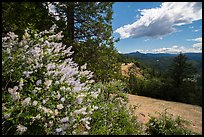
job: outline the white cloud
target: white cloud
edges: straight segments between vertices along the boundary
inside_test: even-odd
[[[202,53],[202,43],[200,47],[200,45],[198,46],[194,46],[193,44],[191,48],[186,48],[182,46],[174,45],[171,47],[167,47],[159,48],[151,50],[145,50],[141,49],[135,50],[133,52],[137,51],[143,53],[165,53],[174,54],[182,52],[183,53],[190,53],[188,52],[195,53]]]
[[[125,25],[119,28],[114,31],[115,33],[119,33],[122,39],[131,37],[133,38],[144,37],[144,36],[156,38],[161,38],[166,35],[174,32],[177,30],[173,27],[192,23],[194,21],[202,19],[202,2],[164,2],[157,8],[138,10],[141,14],[140,18],[135,22],[131,24]]]
[[[198,38],[192,39],[192,41],[201,42],[202,44],[202,38],[200,37]]]
[[[195,44],[191,45],[194,47],[202,47],[202,43],[197,43]]]
[[[195,30],[192,31],[194,32],[202,31],[199,29],[197,29]]]
[[[180,46],[175,45],[169,48],[160,48],[152,50],[153,53],[181,53],[179,52],[186,53],[190,52],[193,53],[201,53],[202,52],[202,48],[198,47],[199,48],[195,47],[191,48],[186,48],[182,46],[178,47]]]
[[[199,42],[192,45],[194,48],[201,48],[202,50],[202,38],[200,36],[199,38],[193,39],[192,40],[197,42]]]
[[[144,42],[146,42],[150,40],[151,39],[145,39]]]

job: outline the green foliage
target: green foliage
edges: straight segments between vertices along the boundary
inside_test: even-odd
[[[127,83],[128,92],[133,94],[140,95],[143,90],[144,86],[144,80],[138,78],[133,74],[131,73],[128,79],[128,85]]]
[[[112,35],[112,13],[113,15],[112,6],[113,2],[61,2],[57,3],[53,2],[51,4],[56,5],[56,12],[59,13],[60,19],[54,22],[59,26],[58,31],[64,31],[64,37],[63,41],[67,46],[71,45],[74,52],[73,57],[75,62],[77,62],[80,66],[85,63],[87,63],[87,68],[94,72],[94,81],[111,81],[111,79],[119,79],[119,65],[117,59],[118,54],[116,50],[113,45],[114,41]],[[68,18],[68,22],[66,24],[65,18]]]
[[[119,63],[117,63],[117,56],[118,56],[117,52],[114,48],[108,47],[104,45],[99,47],[99,46],[96,45],[93,40],[89,40],[88,42],[84,43],[81,42],[78,46],[77,49],[79,49],[76,55],[75,59],[79,64],[80,65],[84,63],[85,61],[87,64],[87,68],[94,72],[94,80],[97,81],[110,81],[113,79],[118,79],[120,78],[119,67]]]
[[[175,118],[173,118],[173,115],[166,112],[166,108],[164,113],[159,113],[159,117],[156,117],[150,116],[150,118],[146,125],[147,127],[146,132],[151,135],[194,135],[196,134],[185,127],[185,126],[189,124],[189,122],[185,120],[178,116]]]
[[[12,32],[13,32],[21,37],[24,33],[24,31],[29,25],[30,24],[34,25],[35,28],[40,30],[41,31],[47,29],[48,29],[53,25],[52,20],[53,22],[53,18],[48,15],[48,11],[42,2],[3,2],[2,5],[2,31],[3,35],[7,35],[5,34],[11,31]]]
[[[182,84],[184,79],[188,78],[192,78],[192,75],[195,74],[196,70],[192,65],[192,64],[187,62],[187,59],[186,55],[180,53],[178,56],[173,59],[173,63],[171,65],[169,69],[170,77],[174,80],[176,88],[177,87],[178,87]]]
[[[136,135],[145,133],[142,130],[142,125],[137,121],[137,117],[134,116],[134,111],[136,110],[132,108],[127,106],[127,95],[122,92],[124,88],[124,85],[119,81],[112,81],[114,82],[101,84],[99,83],[94,86],[101,89],[103,89],[104,93],[99,95],[100,100],[101,101],[97,103],[99,108],[92,114],[92,119],[91,124],[93,128],[91,130],[90,134],[95,135]]]

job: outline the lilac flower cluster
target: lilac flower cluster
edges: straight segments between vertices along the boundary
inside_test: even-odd
[[[100,89],[95,92],[89,90],[94,80],[90,79],[93,77],[93,72],[86,70],[86,64],[80,67],[72,61],[72,58],[68,58],[64,60],[60,60],[60,57],[64,56],[69,57],[73,54],[70,47],[66,48],[66,46],[59,42],[63,37],[62,32],[55,34],[54,33],[56,26],[54,26],[48,31],[46,30],[37,34],[31,35],[28,29],[26,30],[21,41],[19,41],[18,36],[13,33],[8,33],[8,36],[2,38],[3,51],[7,55],[6,59],[11,59],[13,60],[21,58],[24,67],[20,78],[16,86],[7,88],[7,91],[11,99],[2,103],[5,108],[3,112],[5,121],[13,116],[14,122],[14,126],[16,126],[16,132],[20,134],[26,133],[27,129],[36,121],[42,124],[47,134],[58,134],[62,135],[67,134],[88,134],[91,128],[90,123],[92,111],[97,110],[98,106],[92,106],[91,101],[98,98],[97,97],[100,92]],[[23,113],[27,114],[24,120],[19,120]],[[86,81],[81,82],[81,78],[86,78]],[[31,122],[24,123],[24,121],[29,121]],[[16,52],[20,54],[11,54]],[[21,66],[13,66],[17,68]],[[15,117],[11,114],[16,114]],[[5,62],[4,58],[2,62]],[[34,109],[34,112],[30,111]]]

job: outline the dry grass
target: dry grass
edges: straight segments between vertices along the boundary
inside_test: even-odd
[[[129,74],[130,72],[139,78],[143,78],[143,76],[139,67],[136,67],[134,63],[126,63],[128,64],[123,63],[121,66],[121,74],[124,76],[129,77]]]
[[[181,103],[169,101],[160,100],[147,97],[139,96],[128,94],[129,102],[129,104],[138,106],[138,107],[135,114],[138,116],[139,121],[143,122],[141,123],[145,123],[147,122],[149,118],[148,114],[155,116],[157,116],[158,115],[154,112],[163,112],[165,108],[167,108],[167,112],[171,113],[174,116],[180,116],[184,119],[189,121],[192,122],[191,124],[186,127],[197,133],[202,134],[202,108],[199,106]]]

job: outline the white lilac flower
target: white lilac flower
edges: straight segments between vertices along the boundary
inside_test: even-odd
[[[25,44],[24,49],[26,49],[30,46],[26,45]]]
[[[34,73],[32,72],[34,71],[24,71],[23,74],[26,75],[26,78],[30,78],[30,74]]]
[[[2,40],[2,42],[7,40],[9,38],[7,37],[3,37]]]
[[[62,99],[61,97],[61,101],[64,102],[65,100],[64,96]]]
[[[74,87],[72,91],[76,93],[77,92],[81,90],[81,87],[77,87],[79,86],[75,87]]]
[[[57,128],[55,131],[58,133],[62,131],[62,129],[61,128]]]
[[[98,106],[93,106],[93,109],[96,110],[98,109]]]
[[[65,89],[65,86],[64,86],[60,87],[61,92],[62,91],[65,91],[66,87]]]
[[[81,134],[83,135],[87,135],[90,134],[86,131],[85,131]]]
[[[42,84],[42,80],[37,80],[36,84],[37,86],[41,84]]]
[[[56,35],[56,39],[59,40],[61,40],[63,37],[63,35],[61,35],[62,31],[60,32]]]
[[[77,124],[75,124],[74,123],[73,128],[76,128],[77,126]]]
[[[24,83],[23,82],[23,78],[20,78],[19,87],[20,90],[24,89],[23,88]]]
[[[49,121],[49,124],[52,128],[53,124],[53,121]]]
[[[11,113],[7,113],[5,114],[4,115],[5,120],[6,119],[10,118]]]
[[[53,63],[49,63],[47,66],[47,70],[51,70],[55,69],[55,64]]]
[[[77,98],[77,103],[80,104],[82,103],[83,99],[81,98]]]
[[[50,44],[46,39],[44,43],[45,43],[49,48]]]
[[[59,110],[64,108],[65,107],[61,104],[60,104],[58,105],[57,106],[57,107]]]
[[[44,112],[44,113],[51,114],[51,115],[55,113],[50,109],[43,106],[42,108],[41,106],[41,110],[45,111]]]
[[[32,55],[35,57],[39,57],[41,52],[41,49],[37,47],[36,47],[32,50],[31,51]]]
[[[85,63],[85,64],[81,66],[81,70],[85,70],[87,65],[87,63]]]
[[[71,134],[76,135],[76,131],[75,130],[71,132],[73,133]]]
[[[18,101],[16,100],[20,99],[20,93],[19,92],[15,92],[15,93],[11,95],[13,101]]]
[[[74,113],[79,114],[86,114],[86,112],[85,112],[87,108],[85,107],[78,110],[75,110]]]
[[[72,47],[71,45],[70,47],[69,47],[65,50],[64,51],[65,54],[70,53],[72,54],[74,52],[70,52],[70,51]],[[70,59],[69,61],[71,61]]]
[[[99,94],[97,93],[99,92],[92,92],[91,96],[95,98],[97,98]]]
[[[68,122],[67,121],[69,120],[68,117],[65,117],[60,120],[62,123]]]
[[[32,94],[36,94],[37,92],[37,90],[35,88],[32,92]]]
[[[59,81],[55,81],[55,85],[58,85],[59,83]]]
[[[34,61],[30,58],[28,58],[26,62],[29,64],[30,64]]]
[[[43,100],[42,103],[45,104],[46,102],[46,100]]]
[[[39,113],[35,118],[39,120],[41,117]]]
[[[13,40],[19,36],[17,34],[16,36],[13,32],[10,32],[6,34],[9,35],[11,38]]]
[[[92,128],[87,125],[89,124],[85,124],[86,129],[89,130]]]
[[[30,97],[26,98],[23,102],[22,100],[22,105],[24,106],[28,106],[30,104],[31,98]]]
[[[8,92],[12,95],[15,94],[18,89],[17,85],[16,87],[15,85],[13,89],[12,88],[8,88]]]
[[[93,79],[88,82],[89,83],[94,83],[95,81]]]
[[[36,101],[37,100],[33,101],[33,106],[35,106],[39,103]]]
[[[10,54],[10,48],[7,48],[7,53]]]
[[[85,122],[88,126],[90,123],[89,121],[85,121]]]
[[[57,99],[60,99],[61,96],[59,92],[58,93],[56,96]]]
[[[46,85],[46,88],[50,88],[48,87],[52,84],[52,80],[47,80],[43,83]]]
[[[88,111],[87,114],[92,114],[93,112],[92,111]]]
[[[54,114],[55,116],[59,114],[59,112],[56,108],[54,111]]]
[[[71,90],[70,87],[67,87],[65,91],[70,91]]]
[[[27,131],[27,127],[24,126],[19,124],[17,127],[17,130],[15,130],[21,133],[21,134]]]
[[[40,37],[39,42],[43,42],[43,38],[41,38]]]
[[[66,76],[66,74],[65,74],[61,77],[60,82],[63,82],[65,80]]]

